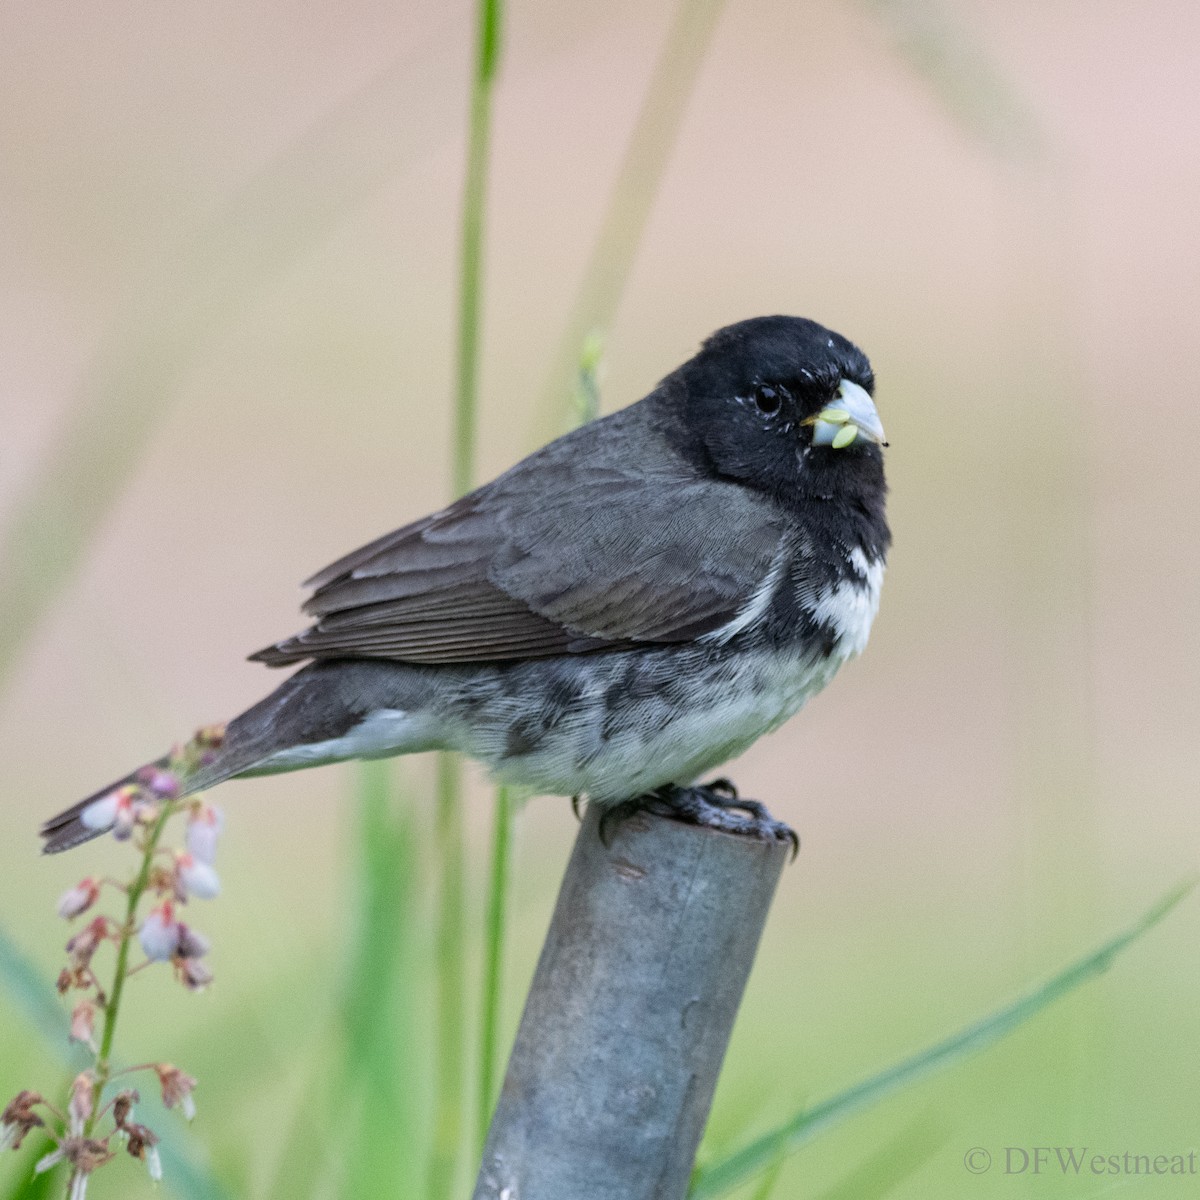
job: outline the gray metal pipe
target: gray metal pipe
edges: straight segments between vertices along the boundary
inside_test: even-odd
[[[616,826],[609,848],[599,841],[597,812],[589,810],[580,830],[528,997],[483,1155],[474,1200],[682,1200],[756,948],[789,848],[640,813]]]

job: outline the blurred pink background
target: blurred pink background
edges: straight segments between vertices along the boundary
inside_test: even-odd
[[[887,433],[895,547],[871,648],[812,707],[733,766],[735,780],[799,829],[805,849],[785,878],[733,1050],[751,1055],[757,1027],[789,1027],[798,1074],[770,1094],[815,1097],[977,1014],[1120,925],[1197,862],[1200,471],[1197,72],[1200,8],[1185,3],[813,3],[731,0],[721,16],[605,347],[604,409],[636,400],[719,324],[775,310],[811,316],[853,338],[872,356]],[[277,681],[243,655],[300,627],[298,581],[343,552],[448,500],[454,301],[471,14],[468,6],[113,3],[5,5],[0,53],[0,533],[47,471],[81,408],[120,446],[145,445],[124,464],[99,441],[94,477],[120,472],[120,496],[10,670],[0,700],[6,838],[0,844],[0,919],[49,963],[59,935],[49,911],[59,891],[115,848],[49,861],[37,858],[38,820],[206,723],[238,712]],[[665,3],[580,5],[511,4],[495,115],[478,478],[495,474],[562,427],[538,399],[673,8]],[[338,768],[228,786],[225,892],[208,923],[226,938],[220,990],[195,1028],[296,960],[337,946],[351,776]],[[963,1102],[990,1130],[1062,1083],[1101,1097],[1114,1127],[1195,1131],[1179,1050],[1196,1042],[1195,902],[1067,1022],[1030,1036],[1026,1073]],[[514,1006],[527,977],[575,826],[565,801],[534,799],[519,824]],[[490,792],[472,772],[471,851],[481,887]],[[1147,1039],[1103,1065],[1087,1045]]]

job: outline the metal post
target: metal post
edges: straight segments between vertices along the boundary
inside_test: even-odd
[[[609,848],[598,837],[598,814],[589,809],[575,844],[522,1018],[483,1156],[474,1200],[682,1200],[756,948],[789,847],[638,814],[615,827]]]

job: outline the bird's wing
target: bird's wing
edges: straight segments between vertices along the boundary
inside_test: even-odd
[[[318,620],[311,628],[252,657],[272,665],[329,657],[377,657],[415,663],[499,661],[691,640],[735,621],[766,595],[758,589],[781,567],[784,542],[783,520],[770,502],[731,483],[691,478],[672,457],[652,469],[623,461],[619,443],[586,456],[565,452],[562,441],[524,461],[504,476],[443,510],[372,542],[309,579],[313,592],[304,608]],[[632,450],[625,458],[646,459]]]

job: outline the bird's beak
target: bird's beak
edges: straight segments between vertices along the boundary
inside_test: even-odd
[[[882,424],[872,399],[865,389],[851,381],[843,379],[838,387],[837,400],[812,418],[814,445],[826,445],[839,449],[849,446],[861,437],[880,445],[887,445]]]

